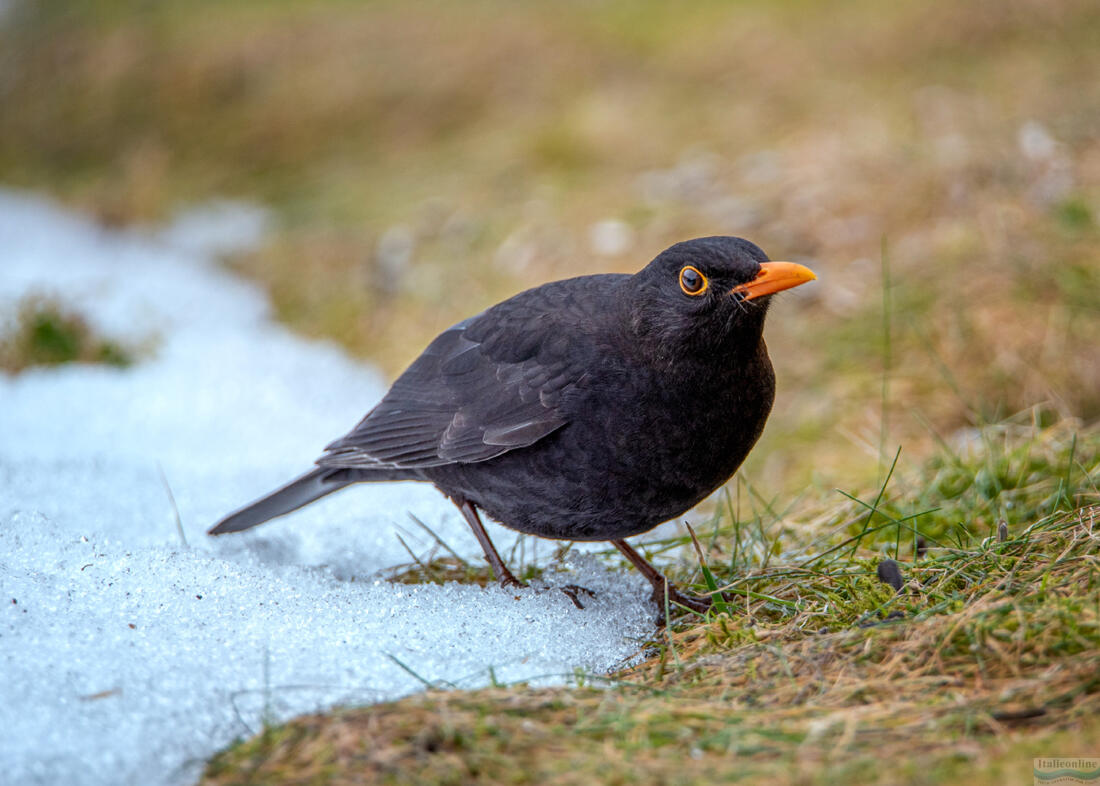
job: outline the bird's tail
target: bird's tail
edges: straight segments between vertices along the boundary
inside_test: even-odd
[[[339,490],[359,479],[351,477],[352,473],[337,469],[316,468],[279,488],[269,494],[226,516],[207,532],[211,535],[217,535],[244,530],[291,512],[322,497]]]

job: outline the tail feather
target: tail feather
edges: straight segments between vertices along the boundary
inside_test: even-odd
[[[348,478],[349,473],[322,468],[317,468],[286,484],[260,499],[226,516],[207,532],[211,535],[217,535],[244,530],[291,512],[322,497],[346,487],[356,481]]]

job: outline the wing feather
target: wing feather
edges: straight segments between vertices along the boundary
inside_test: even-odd
[[[570,391],[583,386],[587,367],[597,350],[585,344],[583,327],[593,316],[576,300],[591,297],[593,287],[606,286],[618,276],[598,276],[569,280],[531,290],[452,327],[437,337],[400,377],[379,404],[347,435],[331,444],[317,463],[322,466],[427,468],[451,463],[482,462],[514,449],[531,445],[565,425],[569,419],[563,406]]]

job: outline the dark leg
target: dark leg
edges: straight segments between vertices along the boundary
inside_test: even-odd
[[[467,500],[459,498],[452,499],[460,510],[477,538],[492,569],[497,579],[503,587],[527,587],[527,584],[517,579],[509,570],[499,555],[483,526],[475,506]]]
[[[701,613],[709,610],[712,604],[712,599],[708,596],[698,596],[685,594],[679,590],[653,566],[624,540],[612,540],[611,542],[651,584],[653,588],[653,598],[660,608],[663,616],[666,593],[669,603],[682,606]]]

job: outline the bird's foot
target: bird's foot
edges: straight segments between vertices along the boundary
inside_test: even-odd
[[[612,543],[643,576],[653,587],[651,598],[658,607],[658,625],[663,626],[666,622],[665,616],[666,606],[669,610],[674,606],[683,607],[702,615],[712,607],[713,599],[708,596],[697,596],[682,592],[631,546],[624,540],[613,540]]]
[[[595,598],[597,593],[583,586],[569,584],[571,585],[565,585],[559,588],[573,603],[578,609],[584,609],[585,607],[578,597],[578,595],[584,595],[589,598]]]
[[[666,610],[670,611],[676,607],[682,607],[699,614],[704,614],[712,608],[714,598],[710,596],[701,596],[683,592],[670,582],[663,585],[658,584],[654,586],[651,598],[658,607],[658,626],[663,626],[667,623]]]
[[[499,579],[500,586],[503,588],[528,588],[530,585],[526,582],[519,580],[509,571],[505,568],[502,575]]]

